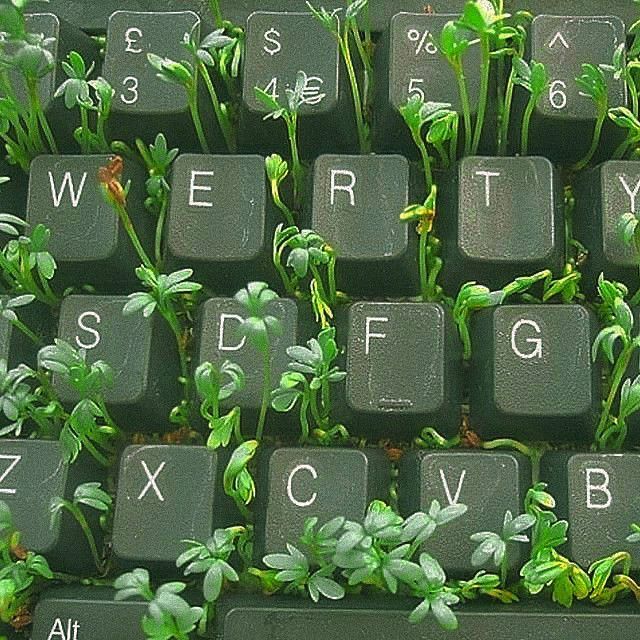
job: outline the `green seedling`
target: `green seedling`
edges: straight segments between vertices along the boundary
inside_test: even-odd
[[[237,444],[242,443],[240,412],[240,406],[235,406],[226,415],[220,416],[220,402],[227,399],[244,388],[245,380],[244,372],[240,366],[227,360],[225,360],[220,366],[206,361],[197,367],[194,376],[196,390],[201,400],[200,409],[200,414],[207,422],[211,432],[207,441],[207,447],[215,449],[221,446],[226,447],[229,443],[233,433]]]
[[[471,0],[466,3],[462,15],[456,24],[458,28],[477,35],[481,51],[481,64],[480,87],[477,116],[470,152],[472,156],[477,154],[484,125],[488,100],[492,41],[500,38],[503,28],[503,20],[509,17],[509,14],[500,14],[496,12],[496,8],[492,3],[475,0]]]
[[[288,226],[295,226],[295,221],[294,214],[288,206],[283,201],[280,194],[280,186],[284,180],[288,177],[289,173],[288,163],[278,154],[272,154],[265,159],[265,170],[270,186],[272,199],[277,208],[280,210]]]
[[[286,89],[287,105],[282,107],[275,96],[258,87],[254,89],[256,98],[270,111],[263,120],[271,119],[275,120],[282,119],[286,125],[291,157],[291,173],[293,181],[293,187],[294,209],[300,210],[303,189],[304,175],[305,171],[300,158],[298,143],[298,116],[300,107],[305,103],[304,93],[308,83],[308,75],[303,71],[298,71],[294,90]],[[321,94],[314,98],[319,101],[323,98],[325,94]]]
[[[621,216],[618,225],[618,229],[619,235],[623,243],[633,248],[638,262],[638,267],[640,272],[640,228],[639,224],[640,220],[634,212],[627,212]],[[631,299],[631,305],[636,305],[640,300],[640,287]]]
[[[399,111],[411,133],[412,138],[420,153],[424,175],[427,195],[433,190],[432,160],[425,142],[430,142],[436,149],[440,155],[443,166],[447,167],[455,161],[457,146],[458,116],[456,112],[451,111],[449,103],[424,102],[418,95],[409,98],[407,104],[401,107]],[[446,152],[443,145],[446,141],[450,141],[450,154]],[[429,125],[425,135],[422,130]]]
[[[30,604],[35,596],[51,581],[56,578],[44,557],[27,550],[20,544],[21,534],[15,528],[9,505],[5,502],[0,500],[0,622],[10,625],[17,631],[22,629],[21,621],[25,610]]]
[[[192,607],[179,595],[186,589],[186,584],[181,582],[171,582],[160,585],[156,591],[151,588],[148,570],[141,568],[137,568],[116,578],[113,585],[116,590],[114,600],[120,601],[135,597],[142,598],[149,603],[148,610],[142,620],[142,629],[149,640],[189,640],[191,632],[194,631],[204,612],[201,607]]]
[[[270,403],[271,385],[271,346],[273,337],[281,335],[282,327],[280,320],[267,312],[270,303],[280,297],[263,282],[252,282],[236,293],[234,298],[245,310],[247,314],[239,326],[239,333],[262,355],[263,365],[263,387],[261,407],[256,428],[256,440],[260,442],[262,440],[267,411]]]
[[[348,438],[348,433],[343,425],[333,425],[331,419],[331,385],[341,382],[346,378],[346,373],[333,364],[340,353],[335,338],[335,328],[329,327],[320,331],[317,338],[310,339],[305,346],[295,346],[287,348],[287,354],[292,360],[287,371],[282,374],[279,388],[273,391],[271,398],[271,405],[274,410],[285,413],[291,411],[299,402],[300,406],[299,412],[301,429],[300,443],[308,442],[310,437],[309,413],[315,426],[313,433],[314,437],[322,442],[329,442],[333,437]]]
[[[432,233],[434,223],[436,215],[437,187],[434,183],[429,195],[423,204],[409,205],[400,215],[400,220],[404,222],[416,222],[416,230],[419,235],[419,242],[418,265],[420,281],[421,299],[425,301],[439,301],[442,297],[442,289],[437,283],[437,278],[442,268],[443,263],[438,254],[440,242]]]
[[[100,524],[104,529],[112,512],[113,502],[111,496],[103,490],[98,482],[88,482],[77,486],[71,501],[59,496],[52,498],[50,506],[51,522],[51,528],[55,525],[63,510],[67,510],[76,521],[81,528],[89,546],[98,574],[103,576],[107,571],[108,561],[103,552],[99,551],[95,536],[83,511],[81,505],[87,506],[100,512]]]
[[[591,575],[592,589],[590,596],[591,601],[599,605],[612,604],[620,594],[630,589],[637,594],[639,590],[637,585],[629,575],[632,563],[631,555],[627,552],[617,552],[609,556],[596,561],[588,568]],[[620,571],[614,574],[614,569],[620,564]],[[613,583],[611,587],[607,586],[611,578]]]
[[[589,163],[593,157],[598,147],[600,141],[602,129],[608,115],[609,107],[608,89],[607,84],[602,67],[607,65],[596,66],[591,64],[582,64],[582,74],[576,78],[576,82],[581,90],[581,94],[591,98],[596,108],[597,114],[591,144],[589,149],[583,158],[573,165],[572,170],[577,172],[585,168]]]
[[[240,444],[233,452],[223,475],[223,487],[227,495],[233,499],[237,507],[243,516],[247,521],[251,521],[251,513],[247,507],[251,503],[255,496],[256,490],[255,483],[248,466],[257,451],[259,444],[258,440],[250,440]]]
[[[0,317],[9,322],[14,327],[20,331],[32,341],[34,345],[39,347],[44,346],[42,339],[18,317],[16,310],[25,307],[35,300],[35,296],[31,294],[27,294],[5,299],[0,299]]]
[[[521,129],[521,139],[520,143],[521,155],[528,155],[530,122],[535,108],[548,86],[549,82],[547,75],[545,64],[533,60],[529,63],[519,56],[513,58],[513,82],[518,85],[523,87],[529,94],[529,98],[523,115]]]
[[[373,63],[371,55],[371,49],[366,46],[362,38],[358,24],[358,17],[368,5],[368,0],[351,0],[345,10],[344,20],[341,25],[340,16],[341,9],[337,9],[332,12],[327,11],[323,7],[316,9],[308,0],[306,3],[310,11],[325,29],[334,36],[338,44],[341,56],[345,64],[349,80],[353,102],[358,135],[360,152],[364,154],[370,152],[370,128],[366,120],[368,100],[373,72]],[[364,74],[362,91],[361,91],[352,57],[350,40],[354,40],[363,68]],[[362,97],[364,92],[366,107]]]
[[[553,511],[556,505],[554,497],[546,491],[547,485],[543,483],[537,483],[528,490],[525,499],[525,511],[535,519],[531,533],[531,558],[522,568],[520,572],[525,587],[530,594],[535,595],[547,588],[551,588],[552,600],[567,608],[573,604],[574,598],[581,600],[587,598],[591,590],[591,581],[587,573],[578,565],[572,562],[556,550],[567,542],[568,523],[564,520],[558,520]]]
[[[627,107],[615,107],[608,110],[608,118],[617,126],[626,131],[626,138],[616,149],[613,154],[613,159],[623,159],[631,153],[631,157],[636,157],[640,140],[640,121]]]
[[[80,398],[69,414],[64,414],[64,423],[58,437],[63,447],[65,461],[71,463],[76,460],[83,447],[103,466],[109,466],[115,453],[114,440],[122,439],[122,432],[111,417],[104,400],[104,392],[113,382],[113,372],[105,362],[99,360],[91,364],[87,363],[85,350],[77,350],[62,340],[56,339],[55,344],[44,347],[38,352],[38,365],[40,369],[57,376],[72,389]]]
[[[153,215],[157,216],[154,247],[155,268],[161,270],[163,255],[163,233],[169,202],[170,186],[168,180],[172,165],[179,152],[177,148],[169,149],[164,134],[158,133],[153,144],[147,145],[140,139],[136,139],[136,147],[145,164],[149,176],[146,182],[147,197],[145,201],[145,208]]]
[[[592,347],[592,357],[595,362],[601,351],[612,367],[607,394],[598,423],[593,446],[596,450],[611,449],[619,449],[623,447],[628,433],[627,419],[640,409],[640,377],[634,380],[624,379],[634,353],[640,346],[640,335],[634,335],[634,315],[625,300],[627,293],[626,287],[620,283],[607,281],[601,274],[598,283],[598,289],[602,302],[600,311],[607,324],[598,334]],[[612,410],[619,394],[618,416],[612,416]],[[620,349],[616,350],[619,342]]]
[[[535,518],[527,513],[519,515],[514,518],[511,512],[506,510],[502,529],[500,533],[485,531],[472,534],[470,538],[473,542],[480,543],[471,556],[471,562],[474,567],[479,567],[492,560],[495,567],[500,568],[501,581],[502,587],[506,586],[509,566],[508,548],[510,543],[527,543],[530,539],[523,533],[531,528],[535,522]]]
[[[74,136],[83,154],[102,153],[108,153],[110,149],[105,132],[110,113],[115,90],[102,76],[94,80],[90,80],[94,67],[94,62],[87,69],[85,61],[79,53],[73,51],[69,53],[67,61],[62,61],[61,65],[68,77],[55,92],[55,97],[64,96],[65,107],[70,110],[79,107],[81,119],[81,126],[75,130]],[[89,112],[96,112],[96,132],[91,131],[89,124]],[[91,94],[91,89],[95,95],[95,104]]]
[[[303,296],[300,290],[301,282],[310,275],[309,287],[311,303],[316,321],[325,329],[333,318],[333,311],[339,296],[336,287],[336,254],[332,247],[325,242],[323,238],[312,230],[304,229],[300,231],[296,226],[284,227],[281,223],[274,233],[272,258],[274,265],[282,280],[288,294],[294,296]],[[325,271],[324,278],[321,270]]]
[[[54,276],[57,268],[55,260],[47,249],[50,236],[50,230],[42,224],[36,225],[31,231],[30,235],[25,235],[20,231],[29,226],[26,222],[19,218],[10,214],[0,214],[0,231],[13,237],[4,246],[0,252],[0,267],[8,292],[18,296],[31,295],[40,302],[52,307],[58,307],[59,299],[52,289],[50,283]]]
[[[195,73],[203,79],[206,88],[218,123],[226,144],[227,150],[234,154],[237,148],[236,135],[230,116],[228,105],[220,101],[208,69],[226,69],[226,64],[220,62],[221,51],[236,47],[237,39],[224,34],[226,30],[221,27],[206,36],[199,44],[191,37],[185,36],[184,45],[195,61]]]

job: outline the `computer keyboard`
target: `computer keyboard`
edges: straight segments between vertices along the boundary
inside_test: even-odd
[[[638,636],[640,589],[639,371],[638,358],[640,138],[637,77],[640,6],[631,0],[432,0],[327,0],[323,7],[298,0],[0,0],[0,177],[0,271],[0,640],[128,640],[394,638],[630,639]]]

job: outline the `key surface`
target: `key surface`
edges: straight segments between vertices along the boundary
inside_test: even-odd
[[[407,205],[409,197],[409,163],[402,156],[362,156],[322,155],[314,163],[311,226],[335,251],[338,263],[338,289],[355,293],[371,295],[385,293],[392,295],[415,293],[417,288],[416,251],[416,235],[398,216]]]
[[[446,640],[452,637],[462,640],[493,640],[497,638],[517,637],[517,640],[580,640],[585,637],[595,640],[636,640],[639,615],[637,607],[633,602],[619,603],[605,609],[575,603],[569,612],[550,604],[516,604],[503,607],[470,603],[454,609],[459,621],[459,629],[454,633],[441,628],[430,614],[421,624],[410,624],[407,619],[412,608],[416,606],[417,600],[410,600],[352,596],[343,601],[318,605],[274,596],[268,599],[255,597],[225,599],[217,620],[218,631],[227,640],[286,640],[290,638],[303,638],[310,640],[344,637],[365,638],[369,640],[387,640],[391,638],[402,638],[408,640]]]
[[[88,362],[103,360],[113,369],[114,384],[105,391],[104,398],[122,429],[133,431],[161,431],[168,423],[169,411],[177,404],[179,393],[177,378],[179,372],[175,340],[168,330],[165,322],[157,313],[146,319],[141,313],[126,316],[121,312],[128,298],[121,296],[95,296],[73,295],[64,299],[60,311],[58,336],[76,348],[86,349]],[[61,380],[54,375],[54,385],[62,401],[68,403],[77,402],[77,395]]]
[[[368,434],[381,433],[387,435],[410,432],[422,424],[432,424],[452,436],[457,432],[460,421],[461,387],[460,376],[460,347],[450,314],[443,306],[433,303],[385,303],[361,302],[350,306],[348,320],[346,400],[359,428]]]
[[[172,168],[171,197],[166,230],[166,244],[171,268],[190,267],[195,270],[195,280],[204,281],[216,291],[232,294],[251,280],[271,280],[273,271],[271,260],[271,240],[276,224],[276,216],[266,192],[264,158],[260,156],[211,156],[186,154],[178,157]]]
[[[632,289],[636,286],[638,270],[637,261],[633,247],[624,243],[620,230],[620,220],[623,213],[638,211],[640,206],[640,170],[634,161],[607,161],[579,177],[574,188],[576,207],[573,219],[575,237],[587,247],[589,253],[586,262],[582,268],[585,282],[590,291],[595,291],[599,274],[604,272],[607,278],[624,282]]]
[[[306,518],[318,517],[320,526],[338,515],[361,522],[371,501],[375,499],[387,499],[390,480],[390,464],[383,451],[378,449],[279,448],[265,455],[261,461],[261,503],[257,510],[258,518],[256,533],[256,561],[261,561],[263,554],[286,552],[286,542],[299,546],[298,540],[303,531]]]
[[[206,361],[221,363],[227,359],[240,365],[245,372],[245,388],[231,397],[229,401],[231,406],[238,405],[243,409],[254,410],[259,409],[262,399],[263,369],[262,356],[247,340],[238,335],[238,327],[246,313],[243,307],[232,298],[212,298],[201,304],[196,332],[196,356],[194,360],[195,366]],[[267,306],[267,312],[281,321],[283,331],[281,336],[273,336],[271,343],[271,385],[275,390],[279,385],[280,375],[287,369],[290,359],[286,353],[286,348],[297,343],[298,310],[295,301],[281,298],[273,301]],[[278,413],[278,420],[282,420],[282,416]]]
[[[221,462],[219,453],[200,446],[134,445],[126,448],[121,457],[113,530],[113,553],[127,565],[145,563],[175,568],[175,559],[187,548],[181,541],[191,539],[205,543],[214,530],[228,525],[235,514],[225,512],[221,479],[224,466]]]
[[[28,210],[27,220],[32,225],[43,224],[51,230],[49,248],[59,267],[56,282],[61,281],[65,287],[87,283],[99,286],[106,291],[128,293],[140,284],[133,270],[141,263],[113,207],[105,201],[97,176],[99,168],[109,163],[110,156],[54,156],[44,155],[36,157],[32,163],[29,177]],[[134,162],[126,162],[123,174],[123,184],[130,180],[132,185],[127,200],[129,212],[137,232],[147,252],[151,252],[154,220],[144,208],[146,173]]]
[[[541,157],[513,158],[481,157],[464,157],[458,169],[442,187],[439,205],[445,213],[436,220],[437,231],[441,232],[443,240],[443,266],[442,278],[452,291],[456,291],[463,283],[474,280],[493,288],[500,288],[516,277],[549,268],[559,275],[564,264],[564,239],[563,195],[557,175],[549,160]]]
[[[611,65],[614,53],[619,44],[625,41],[625,25],[619,18],[612,16],[601,17],[557,16],[544,15],[535,17],[530,28],[530,58],[545,64],[550,85],[536,105],[530,133],[530,153],[544,155],[558,161],[576,160],[584,155],[590,146],[597,109],[592,99],[583,95],[575,80],[582,72],[581,65],[585,63]],[[609,107],[626,105],[626,88],[622,81],[613,79],[611,71],[605,71],[609,94]],[[602,148],[610,152],[618,145],[620,135],[613,124],[606,121],[602,138]],[[518,93],[526,100],[527,96],[518,88]]]
[[[63,587],[50,589],[44,592],[35,609],[33,620],[32,640],[51,640],[55,638],[67,640],[81,640],[88,638],[95,640],[113,640],[124,638],[131,640],[145,640],[146,635],[142,630],[141,621],[147,610],[148,606],[146,602],[134,601],[123,601],[117,602],[113,600],[115,591],[107,587]]]
[[[470,387],[471,416],[474,427],[484,437],[505,436],[549,439],[553,441],[591,441],[599,405],[599,379],[598,366],[591,363],[591,345],[595,336],[595,320],[587,309],[579,305],[546,306],[536,305],[507,305],[478,312],[472,322],[472,353]]]
[[[522,455],[502,452],[469,451],[441,452],[415,451],[405,455],[401,462],[398,489],[401,513],[405,518],[418,511],[428,512],[432,501],[437,500],[443,508],[451,504],[465,504],[468,511],[462,516],[447,524],[425,543],[424,548],[438,559],[447,573],[459,576],[472,575],[476,569],[471,564],[471,556],[478,544],[470,540],[471,535],[480,531],[502,531],[505,512],[509,509],[514,517],[521,513],[524,496],[531,483],[530,468],[527,460]],[[528,558],[528,546],[521,544],[510,544],[508,550],[509,566],[512,571],[521,566]],[[495,567],[489,563],[482,568],[490,572],[495,571]]]

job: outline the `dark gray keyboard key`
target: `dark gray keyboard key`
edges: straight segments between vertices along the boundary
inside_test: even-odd
[[[281,121],[263,120],[270,110],[255,96],[255,87],[260,88],[273,97],[283,106],[288,105],[287,91],[295,88],[299,70],[307,75],[306,85],[303,90],[298,123],[301,152],[304,157],[314,157],[329,150],[341,152],[355,151],[356,141],[352,99],[346,84],[343,68],[339,62],[338,46],[335,39],[311,13],[274,13],[258,11],[249,16],[246,38],[246,53],[244,63],[243,92],[239,145],[245,151],[254,151],[267,154],[276,151],[283,153],[288,149],[285,124]]]
[[[358,426],[369,435],[380,433],[394,437],[414,432],[419,425],[432,424],[451,436],[456,433],[460,423],[461,385],[460,378],[460,348],[449,310],[436,303],[387,303],[361,302],[350,306],[348,324],[346,400]]]
[[[44,592],[35,609],[33,619],[32,640],[83,640],[88,637],[94,640],[112,640],[122,638],[130,640],[145,640],[146,636],[142,629],[141,620],[147,612],[148,603],[140,601],[114,601],[114,589],[106,587],[64,587],[51,589]]]
[[[501,607],[494,603],[484,604],[469,603],[454,610],[460,625],[455,633],[442,629],[431,615],[419,624],[411,624],[408,620],[409,612],[419,603],[417,599],[405,600],[351,596],[342,601],[323,606],[276,597],[266,599],[254,596],[244,598],[234,597],[223,600],[216,620],[219,636],[227,640],[257,640],[261,638],[304,638],[308,640],[323,640],[341,637],[362,637],[371,640],[387,640],[392,637],[407,640],[446,640],[454,636],[457,640],[491,640],[516,636],[518,640],[580,640],[585,637],[595,640],[635,640],[640,617],[637,606],[631,601],[604,608],[575,605],[568,611],[550,603],[522,603]]]
[[[565,16],[572,9],[581,16],[601,16],[605,14],[619,17],[625,24],[628,30],[638,18],[637,6],[624,0],[608,0],[605,6],[600,0],[582,0],[578,3],[559,3],[555,0],[507,0],[504,7],[510,12],[526,10],[535,15],[556,15]]]
[[[0,499],[7,503],[10,508],[16,530],[21,532],[21,544],[33,552],[45,555],[53,568],[68,571],[90,571],[93,565],[88,545],[81,530],[73,517],[64,510],[52,524],[50,509],[51,500],[58,496],[72,501],[75,488],[84,481],[100,481],[100,473],[93,464],[88,465],[82,456],[75,464],[69,465],[63,461],[63,449],[59,442],[28,439],[2,439],[0,443]]]
[[[215,529],[229,525],[234,515],[225,510],[224,494],[221,480],[224,467],[218,452],[200,446],[136,445],[125,448],[121,458],[112,539],[114,555],[127,565],[138,564],[175,568],[175,560],[186,548],[181,540],[190,539],[205,542]]]
[[[179,62],[183,60],[189,61],[190,56],[183,44],[183,39],[191,34],[197,41],[200,36],[200,19],[193,11],[155,12],[116,11],[109,20],[103,75],[115,89],[110,126],[112,137],[132,141],[139,136],[151,144],[159,130],[165,132],[170,147],[177,146],[181,151],[200,150],[188,105],[187,93],[184,87],[164,81],[157,77],[157,71],[148,61],[147,54],[151,53]],[[213,123],[213,119],[203,111],[201,117],[203,123]],[[211,134],[208,138],[213,142],[214,138]]]
[[[481,157],[467,157],[460,163],[457,174],[442,186],[439,205],[445,213],[436,220],[443,239],[443,281],[455,292],[463,283],[472,280],[478,281],[492,288],[500,288],[516,277],[548,268],[559,275],[564,264],[564,220],[562,187],[550,162],[543,157],[511,158]]]
[[[420,13],[398,13],[390,20],[390,28],[376,48],[376,91],[378,99],[375,108],[374,145],[377,150],[418,153],[407,128],[398,111],[410,99],[416,97],[426,102],[450,103],[460,114],[462,119],[458,85],[455,74],[450,64],[438,50],[441,30],[447,22],[458,19],[461,14],[425,14],[420,6]],[[473,115],[475,115],[479,92],[480,49],[472,46],[464,57],[465,76]]]
[[[231,404],[251,411],[259,409],[262,401],[263,363],[262,355],[238,333],[239,326],[246,314],[245,309],[232,298],[212,298],[201,304],[195,343],[196,353],[194,360],[195,366],[206,361],[221,363],[228,359],[240,365],[245,372],[245,388],[230,399]],[[271,302],[267,308],[268,313],[279,319],[282,326],[282,336],[273,336],[271,344],[271,386],[278,389],[281,374],[288,369],[289,358],[286,353],[287,348],[297,343],[298,311],[295,301],[288,299],[278,299]],[[277,419],[282,422],[282,415]]]
[[[307,518],[318,517],[320,525],[338,516],[361,522],[371,501],[375,499],[387,500],[391,471],[389,462],[382,450],[372,449],[282,448],[273,451],[262,461],[261,492],[262,498],[257,512],[259,520],[256,525],[256,560],[260,561],[264,554],[285,552],[287,542],[297,546]]]
[[[128,292],[139,283],[133,270],[141,263],[113,207],[106,202],[98,178],[98,169],[108,164],[109,156],[45,156],[36,157],[31,165],[29,177],[28,208],[27,220],[32,225],[43,224],[51,230],[49,248],[59,267],[56,281],[65,287],[87,283],[99,286],[104,292]],[[143,245],[149,250],[152,245],[154,221],[144,208],[146,174],[139,165],[132,162],[124,164],[123,183],[130,180],[132,186],[127,199],[127,208]]]
[[[146,318],[140,313],[124,316],[122,310],[128,298],[121,296],[96,296],[75,295],[65,298],[61,306],[58,333],[58,337],[75,347],[86,350],[88,362],[103,360],[112,368],[114,375],[113,385],[105,391],[105,400],[121,428],[130,431],[163,431],[168,425],[169,412],[178,403],[179,393],[177,378],[179,374],[177,350],[175,339],[158,313]],[[61,400],[66,403],[77,402],[77,395],[62,381],[54,375],[54,384]]]
[[[546,306],[532,305],[511,305],[477,312],[472,325],[472,359],[470,387],[471,416],[474,427],[485,438],[500,436],[558,441],[588,441],[592,439],[599,406],[600,383],[598,366],[591,363],[590,353],[596,327],[595,319],[587,309],[579,305]]]
[[[532,480],[528,460],[519,454],[481,451],[439,452],[410,452],[401,461],[398,489],[401,511],[405,518],[418,511],[428,512],[432,501],[437,500],[442,507],[458,504],[467,505],[467,511],[463,516],[445,525],[439,535],[434,536],[424,545],[428,552],[438,559],[448,574],[460,576],[472,575],[475,569],[471,564],[471,556],[478,544],[470,540],[471,535],[481,531],[501,532],[506,511],[510,510],[514,517],[521,513],[524,497]],[[520,567],[528,557],[527,545],[514,544],[509,547],[508,554],[510,569]],[[484,568],[491,573],[496,568],[487,564]],[[450,544],[455,539],[456,545]]]
[[[632,289],[636,286],[638,271],[636,254],[632,245],[628,245],[623,241],[620,229],[620,220],[623,213],[629,212],[640,213],[640,169],[635,161],[608,161],[579,177],[574,187],[576,207],[573,217],[574,235],[588,250],[588,258],[581,268],[588,290],[594,292],[599,274],[604,272],[607,278],[624,282]]]
[[[630,524],[638,521],[638,497],[640,490],[637,471],[640,466],[640,454],[626,452],[621,454],[582,453],[571,455],[554,454],[543,459],[542,476],[550,485],[558,500],[558,515],[569,520],[567,555],[585,568],[596,560],[620,551],[628,551],[632,557],[632,570],[640,569],[640,560],[636,553],[637,546],[625,540],[631,532]]]
[[[187,154],[179,156],[173,166],[171,198],[166,230],[166,244],[169,263],[173,266],[194,268],[196,280],[205,282],[216,291],[233,294],[250,280],[272,280],[271,241],[276,224],[276,215],[273,208],[271,197],[267,197],[264,163],[262,156],[212,156]]]
[[[409,199],[409,163],[402,156],[359,156],[325,155],[317,159],[314,166],[311,226],[336,252],[338,267],[338,289],[353,293],[372,295],[385,293],[389,295],[415,294],[418,287],[416,261],[417,238],[415,232],[399,219],[400,212],[407,206]]]
[[[537,104],[531,126],[529,152],[538,153],[559,161],[568,161],[580,159],[590,147],[596,114],[596,108],[592,98],[583,95],[575,79],[582,74],[582,63],[611,65],[614,53],[619,45],[625,41],[625,25],[619,18],[611,16],[596,18],[590,17],[542,15],[535,18],[530,27],[530,55],[532,59],[545,64],[550,85]],[[626,90],[623,81],[613,79],[613,72],[605,71],[609,94],[609,107],[626,105]],[[606,121],[601,144],[611,151],[617,146],[615,127],[612,123]]]

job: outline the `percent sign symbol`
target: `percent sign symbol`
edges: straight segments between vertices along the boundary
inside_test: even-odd
[[[418,29],[410,29],[407,33],[408,40],[411,42],[416,44],[415,53],[417,57],[422,51],[434,55],[438,50],[432,39],[429,31],[420,32]]]

